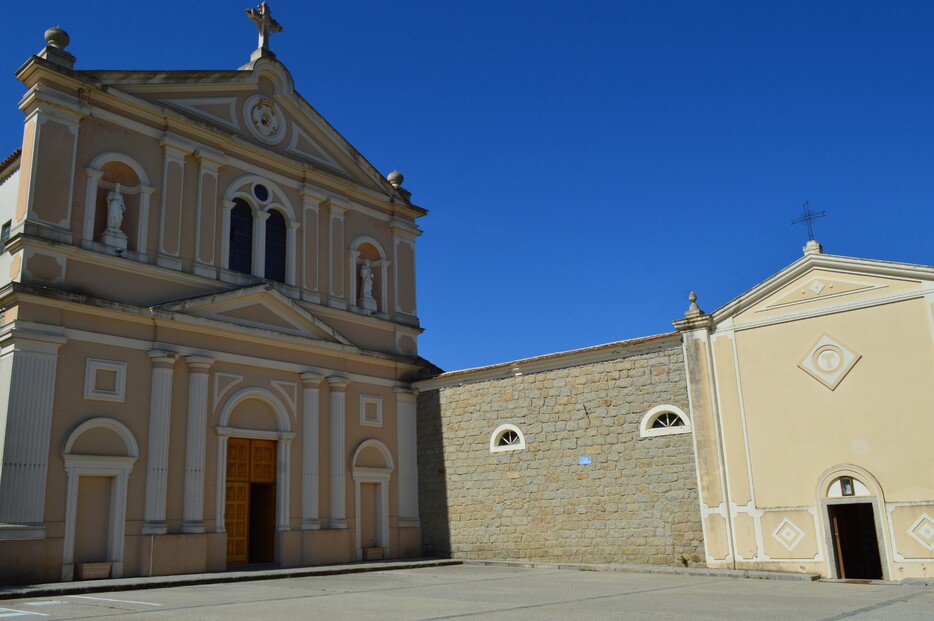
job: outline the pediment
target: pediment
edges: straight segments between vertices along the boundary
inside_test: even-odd
[[[291,78],[284,66],[276,60],[261,59],[234,71],[90,71],[86,73],[111,88],[122,91],[167,113],[213,127],[260,147],[278,152],[284,156],[354,181],[382,194],[392,193],[396,190],[306,101],[294,89]]]
[[[259,329],[337,344],[352,345],[353,343],[326,323],[268,285],[257,285],[250,287],[165,304],[155,307],[160,310],[174,312],[182,315],[250,328]]]
[[[730,318],[739,323],[752,322],[819,313],[832,312],[849,307],[879,303],[930,290],[934,285],[934,270],[926,267],[819,254],[806,256],[746,293],[735,299],[713,314],[716,322]]]

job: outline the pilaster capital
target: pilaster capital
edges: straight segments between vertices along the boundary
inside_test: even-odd
[[[150,350],[148,354],[154,366],[154,367],[159,366],[171,368],[179,357],[178,353],[165,350],[160,350]]]
[[[199,148],[193,153],[199,161],[202,170],[207,170],[213,173],[217,173],[220,167],[226,163],[226,156],[221,152],[206,148]]]
[[[315,388],[319,386],[321,382],[324,378],[324,376],[318,373],[312,372],[307,372],[299,375],[303,385],[306,387]]]
[[[336,375],[327,377],[327,381],[332,391],[342,392],[346,389],[350,382],[350,380],[343,376]]]
[[[90,178],[101,179],[103,175],[103,171],[99,170],[89,167],[85,168],[86,175]]]
[[[259,221],[264,222],[271,216],[270,212],[258,209],[254,211],[254,219]]]
[[[190,355],[185,357],[185,360],[189,368],[191,373],[207,373],[210,369],[214,362],[212,358],[204,356]]]
[[[396,387],[392,390],[397,396],[397,398],[403,398],[407,396],[415,398],[419,392],[416,389],[400,387]]]

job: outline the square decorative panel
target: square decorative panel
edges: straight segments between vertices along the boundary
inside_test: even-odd
[[[835,389],[860,359],[861,355],[831,336],[824,334],[818,340],[798,363],[799,367],[831,390]]]
[[[87,358],[86,363],[86,372],[84,390],[84,398],[91,400],[123,402],[125,398],[126,376],[127,362]]]
[[[908,534],[917,541],[929,551],[934,551],[934,520],[926,513],[920,516],[908,530]]]
[[[790,552],[799,544],[806,534],[789,519],[785,518],[772,533],[772,536]]]

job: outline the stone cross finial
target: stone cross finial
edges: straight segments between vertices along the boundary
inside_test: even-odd
[[[282,28],[278,22],[271,17],[271,11],[267,4],[264,0],[258,7],[245,10],[249,18],[257,25],[259,36],[258,49],[263,50],[269,50],[269,39],[272,33],[282,32]]]

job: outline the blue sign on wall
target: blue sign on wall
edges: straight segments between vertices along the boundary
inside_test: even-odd
[[[580,457],[579,458],[579,465],[590,465],[592,462],[592,457],[588,456],[582,456]]]

